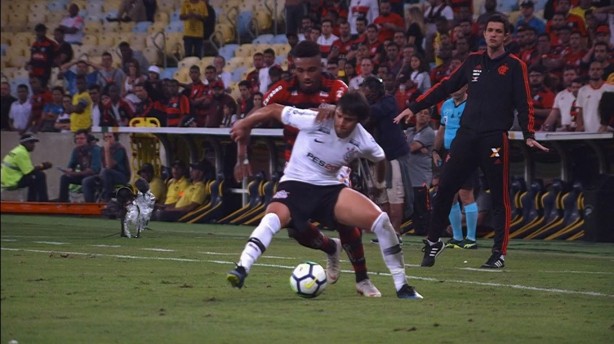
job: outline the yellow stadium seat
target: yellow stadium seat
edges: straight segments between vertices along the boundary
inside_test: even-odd
[[[201,69],[202,70],[204,71],[205,68],[210,65],[213,65],[214,59],[214,57],[208,56],[209,57],[204,57],[202,58],[200,63]]]
[[[181,83],[188,83],[191,81],[189,77],[189,69],[187,68],[179,68],[175,73],[173,77],[174,79],[179,81]]]
[[[98,37],[98,44],[102,46],[110,47],[114,47],[118,43],[117,40],[118,36],[116,33],[112,32],[107,32],[109,33],[101,33]]]
[[[161,56],[157,48],[153,47],[146,47],[142,49],[143,54],[147,60],[150,64],[151,65],[159,65],[161,61]]]
[[[122,32],[127,33],[131,33],[135,25],[135,23],[133,22],[122,22],[120,23],[119,24],[119,31]]]
[[[84,26],[84,30],[85,34],[98,35],[100,35],[103,30],[103,24],[99,21],[86,21]]]
[[[235,56],[240,57],[252,57],[256,50],[255,46],[252,44],[241,44],[235,51]]]
[[[190,57],[184,57],[178,64],[178,68],[189,68],[193,65],[200,65],[202,60],[197,57],[193,56]]]
[[[16,32],[18,33],[11,34],[9,38],[10,40],[11,46],[20,44],[24,44],[29,47],[32,43],[34,41],[35,37],[33,32]]]
[[[84,36],[82,42],[83,45],[87,45],[96,46],[98,45],[98,37],[92,34],[87,34],[85,35]]]

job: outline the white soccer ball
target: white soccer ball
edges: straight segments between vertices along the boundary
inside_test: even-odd
[[[289,280],[292,290],[298,295],[305,298],[313,298],[321,294],[327,285],[327,280],[326,273],[323,267],[317,263],[309,261],[306,261],[296,266],[291,275]]]

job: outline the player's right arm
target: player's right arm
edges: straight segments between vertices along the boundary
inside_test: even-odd
[[[285,107],[283,105],[275,104],[271,104],[258,109],[245,118],[237,121],[234,123],[230,131],[230,135],[232,139],[240,144],[245,144],[250,135],[252,129],[255,125],[272,120],[282,121],[282,111]]]

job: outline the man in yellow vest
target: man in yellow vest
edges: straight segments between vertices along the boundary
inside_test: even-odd
[[[42,171],[52,167],[51,162],[43,162],[42,164],[33,166],[30,154],[35,148],[35,143],[39,141],[37,137],[30,133],[26,133],[20,136],[20,144],[9,152],[4,158],[2,162],[1,173],[1,182],[2,188],[9,189],[16,189],[28,187],[28,191],[27,202],[47,202],[48,198],[46,174]]]

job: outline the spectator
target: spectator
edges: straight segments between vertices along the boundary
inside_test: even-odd
[[[298,23],[302,21],[302,17],[305,12],[305,5],[303,1],[299,0],[286,0],[284,6],[285,17],[286,33],[291,33],[298,34]]]
[[[534,110],[534,122],[535,128],[540,128],[551,111],[554,102],[555,94],[545,85],[544,80],[546,73],[546,68],[541,65],[534,65],[529,68],[529,81]]]
[[[182,125],[191,112],[190,109],[190,100],[184,95],[179,92],[179,81],[172,79],[168,81],[169,98],[165,106],[166,113],[167,119],[167,126],[172,127],[178,127]]]
[[[378,26],[379,31],[379,35],[378,37],[380,42],[384,42],[388,40],[392,40],[395,32],[403,32],[405,25],[404,20],[405,19],[398,14],[391,11],[391,1],[387,0],[382,0],[379,5],[379,15],[373,21],[374,24]]]
[[[370,76],[374,76],[373,71],[374,66],[372,60],[369,58],[363,58],[360,64],[361,70],[361,74],[351,79],[348,86],[350,90],[355,89],[353,90],[358,90],[366,78]]]
[[[120,6],[116,17],[106,17],[107,21],[112,22],[116,21],[127,22],[139,22],[148,20],[144,0],[123,0]],[[153,15],[150,20],[148,21],[153,21]]]
[[[608,44],[599,41],[594,43],[592,48],[586,53],[581,62],[583,67],[588,67],[589,63],[583,63],[588,60],[589,62],[595,61],[600,62],[602,67],[604,70],[603,76],[603,80],[607,80],[610,74],[614,73],[614,64],[610,63],[611,55],[608,51]]]
[[[558,0],[556,5],[555,16],[559,13],[563,15],[563,20],[565,24],[573,29],[578,30],[582,36],[587,36],[586,26],[584,22],[584,18],[574,14],[569,13],[571,6],[571,0]],[[549,30],[551,22],[549,21],[546,25],[546,31],[550,32]]]
[[[425,30],[425,49],[427,60],[431,62],[433,54],[433,43],[438,30],[436,24],[438,20],[442,17],[450,21],[453,20],[453,12],[450,6],[448,6],[444,0],[428,0],[429,5],[424,12]]]
[[[154,100],[150,97],[147,89],[144,84],[136,84],[134,87],[134,91],[136,95],[140,101],[136,106],[136,110],[135,111],[136,117],[152,117],[156,118],[160,122],[160,126],[163,127],[167,126],[167,121],[166,114],[164,108],[159,101]]]
[[[346,62],[343,69],[344,71],[344,75],[341,79],[345,84],[349,84],[350,80],[355,77],[356,77],[356,70],[354,64],[347,62]]]
[[[378,37],[378,27],[374,24],[368,24],[366,32],[366,38],[364,42],[368,48],[368,56],[374,64],[379,64],[382,60],[385,52],[383,42],[380,41]]]
[[[515,24],[515,29],[517,33],[519,27],[525,26],[529,26],[534,28],[538,34],[545,32],[545,24],[542,19],[538,18],[534,15],[534,2],[531,0],[525,0],[520,3],[520,12],[521,14],[518,18]]]
[[[230,128],[237,120],[238,119],[238,115],[236,113],[236,107],[235,105],[234,107],[232,103],[227,103],[223,105],[223,118],[220,127],[226,128]]]
[[[386,53],[384,61],[379,65],[388,67],[388,71],[394,75],[399,74],[403,65],[403,60],[399,53],[399,47],[396,43],[392,42],[387,45],[385,49]]]
[[[93,85],[87,89],[90,96],[92,103],[91,115],[92,121],[92,127],[99,127],[101,118],[101,89],[99,85]]]
[[[150,190],[154,195],[156,199],[156,204],[163,204],[165,200],[166,196],[166,185],[155,171],[154,166],[150,163],[144,163],[141,167],[137,172],[137,174],[148,182]]]
[[[572,66],[575,68],[580,68],[582,58],[586,55],[587,51],[584,47],[582,37],[579,32],[575,31],[570,34],[569,46],[562,51],[561,54],[563,56],[566,66]]]
[[[6,81],[2,81],[0,85],[0,97],[1,95],[0,104],[1,108],[0,121],[0,130],[10,130],[10,120],[9,115],[11,107],[13,102],[18,99],[14,97],[11,94],[10,84]]]
[[[563,74],[563,81],[564,89],[556,94],[552,108],[552,109],[542,127],[541,130],[546,131],[573,131],[575,128],[575,118],[572,118],[571,113],[572,107],[574,106],[578,90],[582,85],[578,78],[578,72],[573,66],[565,67]]]
[[[518,27],[518,35],[519,39],[520,49],[518,56],[524,62],[529,66],[535,64],[539,58],[539,54],[537,50],[537,31],[533,27],[528,26],[524,27]]]
[[[268,73],[270,67],[277,65],[275,62],[275,52],[272,48],[267,48],[263,53],[263,67],[259,71],[258,77],[259,83],[259,91],[264,94],[268,89],[269,84],[270,86],[270,79]]]
[[[351,32],[353,34],[359,34],[359,31],[357,29],[357,19],[362,18],[366,19],[367,23],[373,23],[374,19],[379,16],[379,9],[377,0],[351,0],[349,6],[349,18],[347,18],[350,24]]]
[[[59,202],[69,202],[69,188],[70,184],[82,185],[83,180],[87,177],[97,175],[100,171],[102,162],[101,149],[97,144],[98,139],[88,133],[88,129],[80,129],[75,131],[74,138],[75,147],[72,151],[68,165],[66,169],[60,169],[63,173],[60,179]],[[86,202],[94,202],[95,195],[89,190],[83,190],[84,194],[84,198]]]
[[[300,33],[299,31],[297,36],[299,41],[299,42],[308,39],[311,33],[311,30],[314,25],[312,18],[306,15],[302,17],[301,22]]]
[[[42,86],[41,78],[35,77],[30,77],[30,87],[32,93],[30,97],[30,103],[32,104],[31,111],[31,115],[28,121],[28,124],[33,132],[39,131],[41,123],[42,118],[42,114],[44,106],[52,100],[52,94],[47,88]]]
[[[116,185],[128,185],[130,178],[130,168],[128,156],[125,149],[118,139],[119,137],[117,133],[106,132],[102,134],[104,141],[102,151],[102,170],[100,174],[88,176],[82,180],[82,185],[84,196],[87,202],[94,202],[98,201],[94,197],[96,189],[101,186],[102,191],[100,196],[100,200],[105,203],[109,202],[114,194]]]
[[[269,75],[270,83],[268,87],[269,90],[271,87],[282,79],[283,70],[279,65],[275,65],[270,68],[269,69]]]
[[[426,234],[428,229],[430,216],[430,186],[432,179],[432,163],[431,159],[435,136],[433,129],[429,126],[431,118],[429,109],[425,109],[417,113],[416,118],[416,125],[407,129],[405,133],[407,138],[407,142],[410,151],[408,164],[409,168],[409,178],[413,188],[414,202],[413,223],[416,234],[422,235]]]
[[[65,87],[68,92],[71,96],[77,93],[76,80],[76,75],[81,75],[85,76],[86,82],[86,86],[89,87],[92,85],[97,84],[98,80],[98,71],[89,72],[89,67],[92,66],[87,60],[83,59],[79,59],[65,64],[60,67],[60,72],[58,78],[64,80]],[[75,71],[71,70],[72,65],[76,65]]]
[[[147,79],[144,84],[150,96],[153,100],[158,101],[164,102],[168,95],[165,94],[165,88],[163,84],[163,80],[160,79],[160,75],[161,71],[159,67],[155,65],[151,65],[148,69],[147,75]]]
[[[52,89],[52,95],[51,102],[45,104],[42,113],[39,130],[43,132],[55,132],[59,131],[55,126],[57,119],[64,113],[63,102],[64,90],[61,86],[57,86]]]
[[[145,8],[147,21],[151,22],[155,22],[154,21],[155,14],[157,10],[157,1],[155,0],[143,0]]]
[[[238,107],[238,113],[241,119],[247,114],[247,105],[251,97],[251,90],[250,92],[251,86],[248,80],[243,80],[238,84],[240,96],[236,100]]]
[[[418,89],[420,93],[425,93],[431,86],[431,82],[430,77],[428,71],[428,66],[425,61],[423,57],[418,55],[413,55],[410,60],[410,71],[409,78],[415,86]]]
[[[406,21],[406,27],[407,45],[412,45],[416,47],[416,51],[423,54],[425,53],[424,48],[424,41],[426,33],[426,28],[425,19],[423,14],[419,7],[414,6],[409,8],[408,13]]]
[[[120,68],[115,68],[113,65],[113,59],[112,55],[108,52],[103,52],[102,57],[101,66],[95,66],[98,72],[98,83],[102,89],[107,85],[113,83],[119,86],[123,84],[125,76],[124,71]]]
[[[207,116],[205,120],[205,127],[215,128],[221,126],[224,115],[224,111],[223,109],[224,105],[228,105],[232,110],[233,108],[233,113],[236,112],[236,103],[232,97],[228,94],[224,92],[224,84],[220,81],[215,81],[211,86],[213,93],[213,97],[212,104],[209,109]]]
[[[128,42],[123,41],[118,45],[121,57],[121,63],[123,71],[126,73],[128,72],[128,65],[130,62],[137,61],[139,69],[139,74],[143,75],[147,73],[149,66],[149,61],[145,57],[141,51],[133,50],[130,46]]]
[[[204,51],[204,55],[208,56],[217,54],[217,49],[215,45],[211,43],[211,38],[215,30],[216,20],[216,13],[214,8],[209,2],[209,0],[203,0],[207,8],[207,12],[208,14],[203,21],[204,25],[204,48],[203,46]],[[206,53],[211,52],[211,55]]]
[[[139,102],[139,98],[134,94],[134,85],[146,82],[147,78],[140,70],[139,61],[133,60],[126,63],[126,76],[122,85],[122,97],[133,104],[137,104]]]
[[[600,121],[600,127],[597,132],[610,132],[614,131],[614,92],[603,92],[598,108],[598,110]]]
[[[20,144],[14,148],[3,158],[1,170],[1,182],[2,188],[11,189],[16,189],[28,187],[27,202],[47,202],[48,198],[46,178],[46,174],[43,171],[52,167],[51,162],[43,162],[42,164],[34,166],[32,162],[30,154],[35,148],[35,143],[40,141],[37,137],[30,133],[26,133],[20,136]]]
[[[199,125],[204,126],[204,120],[200,120],[206,116],[206,112],[211,102],[211,95],[209,91],[209,87],[202,82],[200,78],[200,69],[197,65],[193,65],[189,71],[189,76],[192,82],[191,84],[183,85],[184,89],[184,94],[189,98],[191,113],[196,116],[198,122],[203,124]]]
[[[112,84],[107,86],[103,92],[101,99],[101,117],[100,126],[110,126],[114,127],[123,126],[127,126],[135,114],[135,108],[131,103],[120,96],[119,86]]]
[[[264,66],[264,56],[261,52],[257,52],[252,56],[254,69],[247,74],[246,79],[252,86],[251,92],[253,93],[259,91],[260,85],[259,77],[260,71]]]
[[[65,35],[65,41],[71,44],[81,45],[84,35],[84,29],[85,23],[84,18],[79,15],[79,8],[77,4],[73,3],[68,6],[68,16],[64,17],[60,23],[60,28],[64,29]]]
[[[57,44],[57,48],[54,54],[54,67],[60,67],[65,64],[70,62],[73,58],[74,54],[72,47],[69,43],[65,41],[65,35],[63,27],[59,27],[54,30],[54,39]]]
[[[68,94],[64,94],[62,100],[63,112],[57,119],[54,125],[55,129],[63,133],[71,133],[70,126],[70,115],[69,110],[72,106],[72,96]]]
[[[203,54],[202,49],[203,49],[204,29],[204,21],[208,15],[206,4],[199,0],[184,0],[181,9],[180,16],[180,20],[184,21],[184,46],[185,52],[184,57],[193,56],[200,58],[202,58]]]
[[[220,55],[218,55],[214,58],[213,63],[213,65],[215,68],[217,78],[222,81],[226,88],[229,89],[229,87],[232,83],[232,76],[230,72],[224,70],[226,63],[226,61],[224,57]]]
[[[392,43],[395,43],[399,48],[399,50],[402,50],[407,44],[407,37],[406,37],[404,32],[402,31],[397,31],[399,32],[395,32],[393,36]]]
[[[326,59],[330,53],[333,45],[339,38],[339,37],[333,34],[333,22],[328,19],[323,19],[321,25],[322,34],[317,38],[316,42],[320,46],[320,50],[323,59]]]
[[[608,84],[603,80],[603,70],[602,63],[598,61],[593,61],[590,65],[588,74],[589,76],[589,80],[588,84],[580,88],[577,95],[576,104],[578,108],[577,121],[577,127],[576,131],[583,131],[591,133],[598,132],[601,126],[601,120],[599,116],[599,103],[604,92],[614,92],[614,85]]]
[[[444,78],[449,75],[451,71],[449,67],[453,57],[452,53],[453,47],[449,44],[443,44],[436,50],[436,54],[441,63],[430,70],[430,74],[431,84],[434,85],[441,81]]]
[[[84,75],[78,75],[76,78],[77,93],[74,94],[72,100],[72,106],[67,110],[70,114],[71,131],[76,132],[79,130],[89,130],[92,126],[92,107],[93,105],[91,97],[87,91],[87,87]]]
[[[30,126],[29,120],[31,116],[32,103],[29,100],[29,91],[27,85],[23,84],[19,84],[17,88],[17,99],[11,105],[8,116],[9,120],[9,126],[10,130],[17,131],[24,133]]]
[[[505,17],[506,17],[506,15],[498,11],[497,10],[497,0],[485,0],[484,5],[484,13],[480,14],[480,15],[475,22],[479,25],[485,25],[489,18],[494,15],[499,15]]]
[[[174,205],[166,204],[158,209],[154,215],[154,218],[159,221],[177,221],[184,215],[196,209],[204,203],[207,195],[204,179],[206,173],[210,173],[213,169],[212,165],[205,160],[203,160],[197,163],[191,164],[190,175],[191,183],[185,190]]]
[[[54,64],[55,58],[55,52],[57,49],[57,44],[46,36],[47,28],[44,24],[37,24],[35,27],[36,38],[31,47],[31,56],[26,67],[29,71],[30,76],[39,77],[42,82],[42,86],[46,86],[51,76],[51,70]]]
[[[333,42],[330,53],[328,56],[328,59],[342,59],[340,58],[350,59],[354,58],[356,42],[351,35],[350,30],[349,24],[346,20],[342,20],[339,24],[339,36],[337,40]]]
[[[253,111],[257,110],[263,106],[263,94],[259,92],[255,92],[251,97],[249,102],[248,103],[247,112],[246,116]]]

